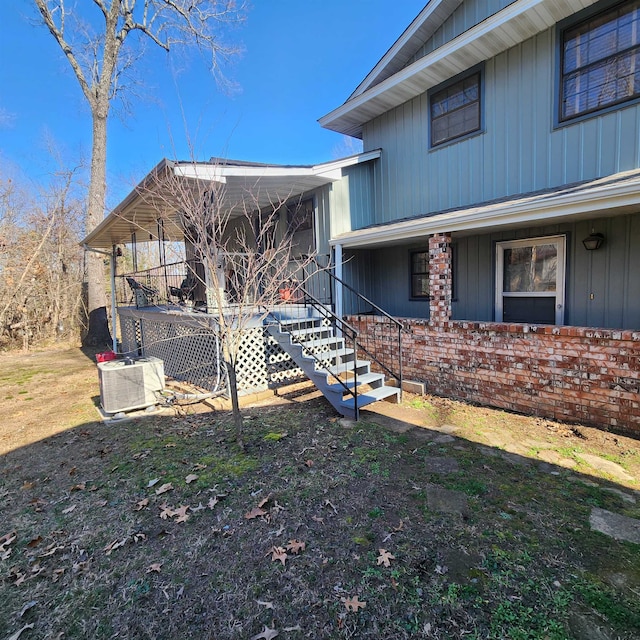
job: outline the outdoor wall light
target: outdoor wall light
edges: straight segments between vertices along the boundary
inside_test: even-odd
[[[585,248],[590,251],[599,249],[604,241],[604,236],[600,233],[592,233],[582,241]]]

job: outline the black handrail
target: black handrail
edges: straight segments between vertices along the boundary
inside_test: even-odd
[[[312,258],[319,270],[325,271],[328,275],[331,282],[336,282],[346,289],[358,300],[371,307],[375,315],[384,317],[394,325],[397,331],[397,351],[398,363],[397,370],[394,371],[390,364],[386,364],[369,348],[359,342],[358,347],[379,366],[387,373],[398,381],[401,395],[402,393],[403,367],[402,348],[402,332],[406,331],[402,323],[347,283],[337,277],[329,265],[325,267],[318,262],[316,258]],[[336,286],[332,286],[332,291],[338,290]],[[363,315],[355,313],[354,315]]]

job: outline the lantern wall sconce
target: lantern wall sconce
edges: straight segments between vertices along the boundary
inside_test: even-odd
[[[582,241],[585,249],[590,251],[599,249],[602,245],[605,239],[602,233],[596,233],[592,232],[589,236]]]

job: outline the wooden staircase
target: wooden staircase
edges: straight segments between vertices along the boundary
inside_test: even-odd
[[[344,338],[336,334],[335,327],[323,320],[322,315],[315,315],[312,309],[301,308],[295,311],[280,312],[274,311],[266,322],[268,332],[323,394],[337,411],[345,417],[357,419],[359,411],[364,406],[383,399],[398,403],[401,390],[397,387],[385,385],[385,374],[372,372],[370,361],[357,359],[354,348],[347,345]]]

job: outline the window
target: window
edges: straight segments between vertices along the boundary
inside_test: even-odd
[[[429,295],[429,255],[428,251],[416,251],[410,254],[411,293],[411,299],[428,299]]]
[[[430,98],[430,114],[431,148],[439,145],[465,136],[481,129],[481,71],[476,72],[431,93]]]
[[[560,121],[565,121],[640,97],[640,0],[628,1],[562,31],[561,50]]]
[[[565,236],[548,237],[497,243],[496,256],[496,321],[513,322],[519,323],[564,324],[564,292]]]

